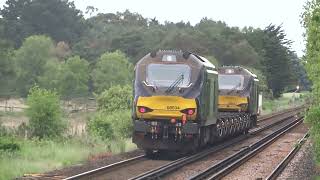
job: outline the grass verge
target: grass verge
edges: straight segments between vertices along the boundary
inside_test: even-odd
[[[302,105],[305,101],[306,93],[284,93],[280,98],[276,99],[263,99],[262,114],[263,115],[270,114],[270,113],[298,106]]]
[[[0,152],[0,180],[12,179],[16,177],[19,177],[25,174],[39,173],[53,170],[79,163],[86,161],[89,157],[101,153],[106,153],[104,152],[109,151],[113,154],[129,151],[135,149],[135,145],[131,143],[130,139],[113,142],[102,143],[104,142],[94,143],[86,142],[82,139],[74,139],[70,139],[61,141],[45,140],[25,140],[17,139],[17,141],[20,146],[20,151],[16,152]]]

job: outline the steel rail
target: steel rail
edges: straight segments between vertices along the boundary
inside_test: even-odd
[[[194,155],[187,157],[183,157],[158,168],[152,170],[130,179],[142,179],[145,177],[158,177],[164,175],[182,167],[184,165],[194,162],[193,158],[197,160],[201,159],[210,154],[217,152],[234,144],[249,138],[249,137],[244,135],[235,138],[225,143],[221,144],[209,149],[203,151]],[[101,167],[88,171],[72,176],[65,178],[65,180],[71,180],[84,178],[93,175],[116,168],[122,167],[134,162],[141,160],[147,156],[145,155],[141,155],[136,157],[135,157],[108,165]],[[293,117],[295,115],[291,115],[281,120],[271,124],[255,129],[251,130],[249,133],[253,135],[270,128],[285,121],[286,120]],[[267,117],[262,118],[262,121],[280,116],[293,111],[303,109],[300,107],[293,109],[279,112]],[[165,168],[165,166],[169,166],[172,168]]]
[[[266,136],[262,139],[255,143],[228,157],[213,165],[198,174],[191,177],[190,180],[207,179],[220,179],[241,165],[246,162],[261,151],[270,145],[279,138],[290,130],[294,128],[303,122],[303,118],[300,118],[286,125],[274,132]]]
[[[63,180],[73,180],[87,177],[95,174],[109,170],[116,168],[118,168],[126,165],[132,163],[132,162],[141,160],[147,156],[145,155],[142,155],[121,161],[108,165],[101,167],[79,174],[69,177],[68,177]]]
[[[205,150],[193,155],[186,157],[181,158],[154,169],[129,179],[132,180],[153,179],[159,178],[164,176],[170,173],[175,171],[180,168],[184,166],[192,163],[204,158],[209,155],[215,153],[233,145],[242,141],[249,138],[250,137],[249,135],[253,135],[258,134],[258,133],[275,126],[288,120],[294,117],[297,114],[293,114],[288,117],[286,117],[281,120],[276,122],[269,125],[264,126],[257,129],[253,129],[253,131],[250,131],[248,135],[243,135],[230,140],[224,143]]]
[[[299,141],[297,145],[295,145],[295,146],[290,152],[272,172],[266,179],[267,180],[273,180],[277,179],[277,178],[287,166],[297,153],[305,142],[306,140],[309,136],[309,132],[307,132]]]

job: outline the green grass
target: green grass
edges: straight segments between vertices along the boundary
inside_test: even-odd
[[[19,145],[20,143],[21,150],[17,152],[13,153],[5,152],[0,152],[0,180],[10,179],[21,176],[25,174],[35,173],[39,173],[48,171],[56,169],[86,161],[90,156],[110,151],[115,154],[118,153],[135,149],[136,147],[131,142],[131,140],[125,140],[113,142],[105,143],[101,142],[97,143],[84,142],[84,140],[76,139],[72,139],[68,140],[61,141],[41,140],[43,141],[35,140],[18,140]]]
[[[290,108],[296,106],[302,105],[304,102],[305,93],[284,93],[280,98],[274,99],[263,99],[263,109],[262,113],[263,115],[282,110]]]

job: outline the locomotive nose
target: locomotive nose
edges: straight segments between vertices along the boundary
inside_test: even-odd
[[[139,97],[137,103],[136,113],[138,118],[149,119],[170,119],[174,118],[181,121],[183,116],[188,116],[189,121],[190,120],[195,120],[197,114],[196,109],[197,109],[195,99],[189,99],[181,97],[173,96],[154,96],[150,97]]]

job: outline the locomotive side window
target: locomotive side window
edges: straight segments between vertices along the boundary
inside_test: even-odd
[[[190,83],[190,78],[191,70],[189,66],[184,64],[149,64],[147,68],[147,75],[146,80],[148,84],[150,84],[154,85],[158,87],[169,87],[172,83],[176,82],[180,82],[179,83],[176,87],[187,87]]]

